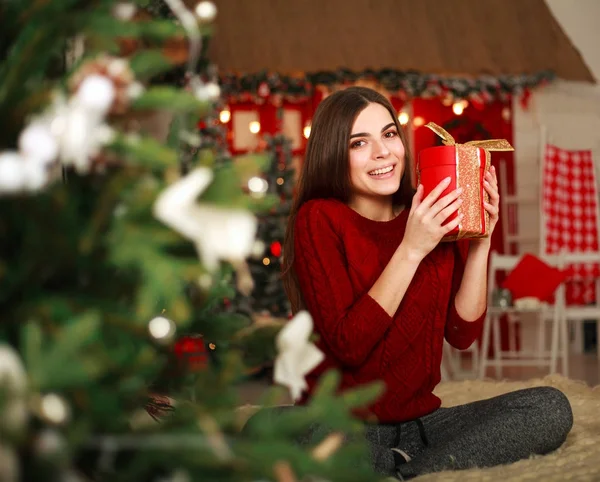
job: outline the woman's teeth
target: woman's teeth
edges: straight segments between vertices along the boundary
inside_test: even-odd
[[[379,175],[387,173],[393,170],[394,166],[387,166],[389,167],[374,170],[374,171],[369,172],[369,175],[376,176],[374,175]]]

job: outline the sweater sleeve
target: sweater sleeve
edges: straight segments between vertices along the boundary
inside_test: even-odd
[[[362,364],[374,347],[382,338],[392,322],[392,318],[367,292],[356,298],[353,291],[341,241],[338,235],[333,229],[331,220],[317,203],[300,210],[296,219],[295,230],[294,265],[304,302],[313,319],[316,330],[325,344],[339,361],[349,366],[357,366]]]
[[[454,252],[454,267],[452,275],[452,287],[445,329],[445,337],[449,344],[454,347],[461,350],[467,349],[480,336],[485,318],[487,313],[487,307],[479,318],[473,321],[464,320],[457,312],[455,304],[455,298],[461,282],[468,252],[468,241],[460,241],[455,243]]]

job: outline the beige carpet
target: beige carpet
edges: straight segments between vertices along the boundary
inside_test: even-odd
[[[420,482],[437,481],[451,482],[456,481],[561,481],[600,481],[600,386],[592,388],[581,382],[570,380],[558,375],[522,382],[475,381],[449,382],[440,384],[434,392],[442,399],[443,406],[453,406],[480,399],[487,398],[518,389],[529,387],[547,385],[558,388],[566,394],[572,406],[574,415],[574,426],[563,446],[551,454],[541,457],[536,457],[509,465],[486,469],[473,469],[465,471],[445,472],[422,476],[416,479]]]

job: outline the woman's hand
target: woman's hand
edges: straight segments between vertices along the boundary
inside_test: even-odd
[[[405,250],[410,259],[419,262],[437,246],[443,237],[458,226],[462,216],[460,215],[444,225],[448,218],[457,211],[462,202],[460,196],[462,189],[455,190],[441,198],[440,196],[450,183],[451,179],[447,178],[435,187],[427,197],[423,199],[424,187],[419,185],[413,199],[403,240],[399,247]]]
[[[486,172],[484,178],[484,187],[490,198],[490,202],[484,202],[484,207],[489,216],[489,235],[485,238],[472,239],[470,243],[472,247],[476,247],[483,246],[489,248],[491,244],[491,237],[499,219],[499,194],[497,177],[495,167],[493,166]]]

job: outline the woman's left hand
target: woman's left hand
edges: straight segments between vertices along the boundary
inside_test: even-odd
[[[484,245],[489,246],[491,242],[491,238],[494,230],[499,218],[499,194],[497,177],[495,168],[493,165],[488,172],[487,170],[484,177],[484,188],[490,197],[489,202],[484,202],[484,207],[489,215],[489,237],[484,238],[471,239],[471,245]]]

